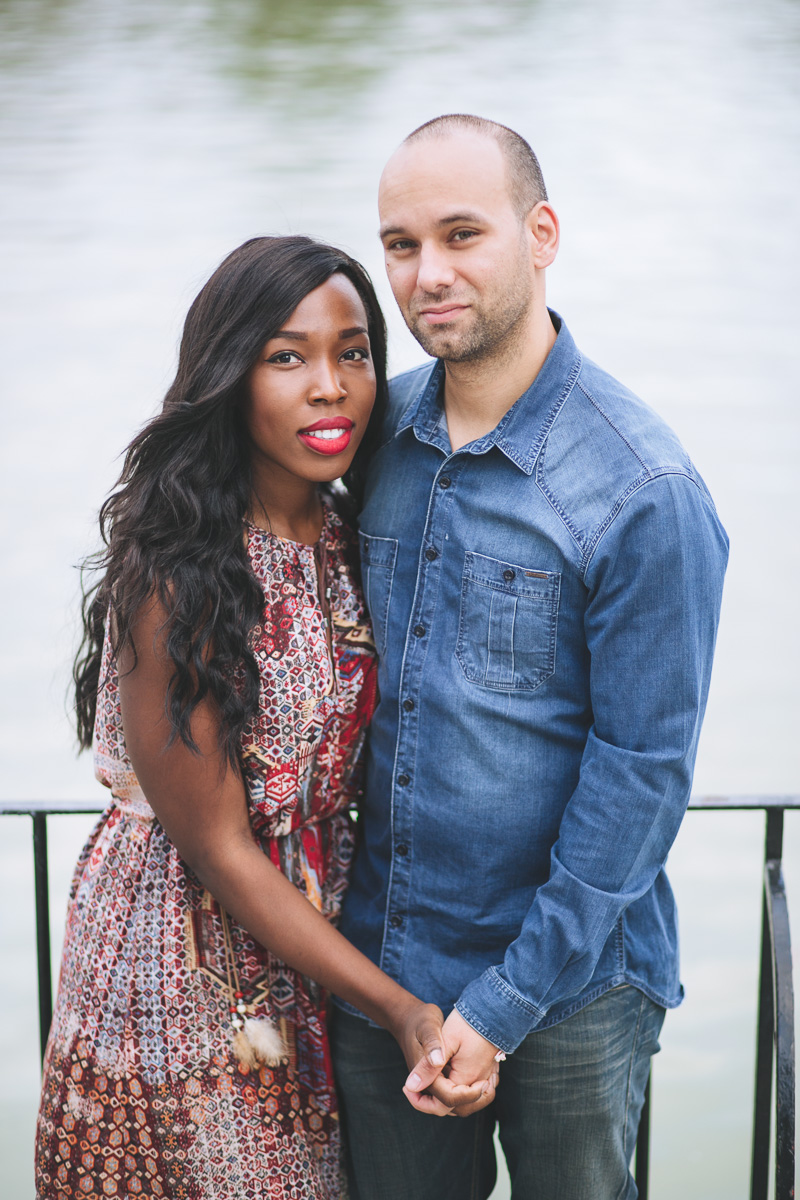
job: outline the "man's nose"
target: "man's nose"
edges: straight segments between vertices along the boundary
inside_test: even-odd
[[[338,361],[325,360],[318,363],[316,367],[309,392],[309,402],[313,404],[333,403],[346,399],[346,392],[339,367]]]
[[[452,286],[455,281],[456,275],[445,250],[439,246],[423,245],[420,250],[417,278],[417,285],[423,291],[430,294],[434,294]]]

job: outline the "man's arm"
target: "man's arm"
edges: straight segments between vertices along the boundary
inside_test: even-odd
[[[457,1002],[457,1013],[445,1025],[445,1036],[460,1046],[451,1064],[451,1079],[466,1075],[490,1061],[497,1047],[509,1053],[545,1019],[550,1010],[580,993],[590,981],[605,943],[626,907],[651,889],[676,835],[688,801],[699,732],[707,696],[727,553],[727,538],[705,491],[689,477],[677,472],[650,479],[627,499],[594,548],[584,576],[590,594],[585,616],[585,639],[591,656],[590,685],[594,721],[583,753],[579,782],[566,807],[552,853],[549,879],[538,891],[519,933],[502,960],[468,985]]]

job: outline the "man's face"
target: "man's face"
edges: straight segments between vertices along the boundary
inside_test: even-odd
[[[495,140],[472,132],[462,131],[401,146],[388,163],[381,180],[379,198],[381,233],[388,277],[396,299],[411,332],[430,355],[452,362],[479,361],[511,349],[522,332],[532,304],[535,276],[528,228],[511,206],[504,158]]]

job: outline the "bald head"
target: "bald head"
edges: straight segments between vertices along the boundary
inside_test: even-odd
[[[491,139],[497,144],[505,164],[509,197],[518,218],[523,219],[537,203],[548,199],[544,181],[538,160],[527,141],[514,131],[503,125],[484,118],[468,114],[446,114],[433,119],[420,126],[405,138],[401,146],[408,146],[420,141],[442,139],[449,136],[467,133]]]

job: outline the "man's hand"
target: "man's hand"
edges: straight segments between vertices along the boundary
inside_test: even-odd
[[[417,1062],[403,1089],[412,1106],[423,1112],[439,1115],[467,1116],[492,1102],[498,1079],[497,1048],[475,1031],[454,1009],[442,1027],[441,1036],[449,1064],[444,1069],[431,1062],[430,1054]]]

